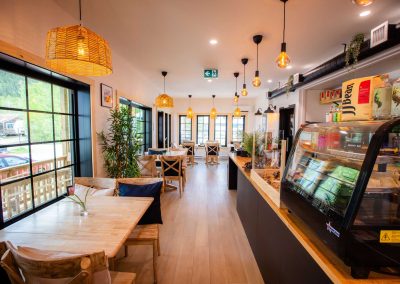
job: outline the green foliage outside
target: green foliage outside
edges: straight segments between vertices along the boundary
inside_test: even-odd
[[[104,158],[104,163],[105,169],[109,177],[116,178],[140,177],[140,172],[137,160],[140,150],[140,145],[136,136],[136,132],[134,130],[134,117],[130,114],[130,109],[126,107],[122,107],[121,109],[111,109],[110,111],[109,126],[107,130],[99,133],[98,134]]]
[[[70,113],[70,90],[64,88],[59,86],[53,85],[53,99],[52,96],[52,86],[48,83],[34,79],[28,78],[28,96],[29,110],[35,110],[52,112],[53,108],[55,112]],[[27,110],[25,77],[12,73],[0,70],[0,107],[13,108]],[[52,114],[29,112],[30,119],[31,141],[34,142],[53,141],[53,129]],[[68,139],[71,127],[68,116],[62,115],[54,115],[55,131],[56,136],[55,139]],[[0,110],[0,118],[4,117],[17,116],[23,123],[25,129],[25,133],[28,133],[27,120],[27,113],[22,111]]]

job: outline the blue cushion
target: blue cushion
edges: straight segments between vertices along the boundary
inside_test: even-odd
[[[154,184],[139,185],[119,183],[119,196],[144,197],[153,197],[154,200],[141,219],[138,224],[142,225],[143,224],[162,224],[161,208],[160,201],[160,195],[162,187],[162,182],[152,183]]]
[[[166,150],[155,150],[149,149],[148,152],[149,155],[162,155],[166,153],[168,151]]]

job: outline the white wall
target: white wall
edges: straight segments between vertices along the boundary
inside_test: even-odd
[[[72,17],[58,6],[55,1],[45,0],[37,0],[33,1],[25,0],[9,0],[5,1],[1,1],[0,10],[0,40],[4,41],[43,58],[45,54],[45,40],[47,31],[51,28],[59,26],[77,23],[77,19]],[[94,100],[92,112],[93,114],[95,131],[98,132],[104,129],[107,121],[109,110],[100,106],[100,83],[104,83],[112,87],[117,91],[119,95],[151,107],[153,103],[155,96],[159,93],[159,89],[153,85],[150,81],[143,77],[139,71],[120,56],[118,51],[110,41],[112,51],[113,69],[113,74],[109,76],[97,78],[93,78],[95,89],[91,90],[92,100]],[[94,152],[96,164],[94,166],[94,174],[98,176],[104,176],[102,155],[98,146],[94,143]],[[153,126],[153,142],[155,137]],[[92,137],[93,141],[96,142],[96,137]],[[102,31],[98,31],[100,35]]]
[[[172,110],[173,115],[172,138],[172,142],[178,144],[179,138],[179,115],[185,115],[186,111],[189,106],[189,101],[187,97],[186,99],[174,99],[174,107]],[[233,101],[233,98],[223,98],[221,99],[215,98],[215,106],[219,115],[228,115],[228,144],[231,140],[232,134],[232,118],[233,112],[236,107]],[[245,98],[247,99],[240,98],[238,107],[241,109],[243,115],[246,115],[246,120],[245,131],[250,132],[254,130],[254,107],[255,99]],[[212,98],[208,99],[198,99],[192,98],[191,105],[195,115],[208,115],[212,107]],[[196,136],[196,120],[194,116],[192,123],[192,138],[195,142]],[[210,123],[210,140],[214,140],[214,120],[211,119]]]
[[[305,101],[305,121],[314,122],[325,122],[325,118],[326,112],[329,112],[331,105],[332,104],[320,104],[320,94],[322,90],[307,90],[305,94],[304,103]]]

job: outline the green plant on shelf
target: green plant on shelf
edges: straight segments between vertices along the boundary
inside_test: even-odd
[[[350,66],[350,62],[352,59],[352,66],[354,66],[358,61],[358,57],[360,53],[361,46],[364,41],[365,37],[363,33],[359,33],[355,35],[354,35],[353,39],[347,47],[345,53],[345,59],[346,67]]]

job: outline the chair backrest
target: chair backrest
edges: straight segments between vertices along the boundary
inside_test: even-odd
[[[165,154],[168,150],[169,149],[163,148],[149,148],[148,151],[148,155],[161,155]]]
[[[108,178],[88,177],[75,177],[75,179],[74,180],[76,184],[84,185],[84,186],[102,189],[116,188],[116,180],[113,178]]]
[[[219,143],[207,143],[206,146],[206,154],[212,156],[217,156],[219,153]]]
[[[143,156],[140,156],[138,159],[138,163],[141,177],[156,177],[157,175],[156,161],[157,157],[156,155],[147,155]]]
[[[182,145],[183,147],[188,149],[187,154],[189,156],[194,156],[195,143],[193,142],[183,142]]]
[[[16,264],[13,256],[10,250],[8,249],[7,249],[2,256],[0,262],[1,266],[7,274],[8,277],[11,284],[23,284],[24,282],[22,277]]]
[[[163,177],[172,176],[182,176],[182,157],[180,156],[161,156],[162,174]]]
[[[59,280],[63,283],[68,283],[72,284],[83,283],[87,284],[96,283],[111,283],[111,280],[107,265],[107,259],[104,252],[80,255],[62,252],[44,251],[26,247],[15,248],[10,242],[7,242],[8,251],[2,260],[2,265],[12,263],[11,257],[12,255],[15,266],[13,268],[21,271],[27,283],[40,283],[50,279]]]

